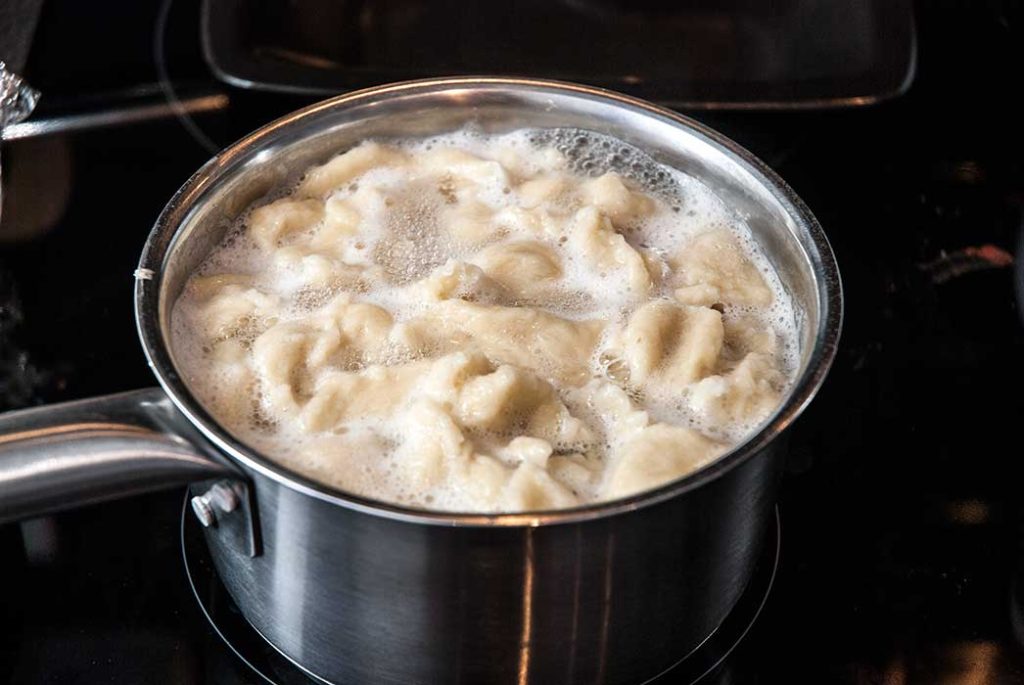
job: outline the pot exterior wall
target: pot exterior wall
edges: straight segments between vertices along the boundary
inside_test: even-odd
[[[656,505],[588,521],[533,527],[451,527],[405,522],[352,510],[303,494],[253,472],[264,548],[262,556],[250,558],[230,522],[207,530],[207,539],[219,573],[247,620],[278,649],[307,670],[331,682],[428,683],[633,683],[654,677],[696,648],[723,620],[749,581],[772,513],[782,461],[774,445],[711,481]]]

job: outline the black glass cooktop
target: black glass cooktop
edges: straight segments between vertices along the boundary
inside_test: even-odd
[[[880,106],[855,110],[793,113],[700,113],[699,118],[754,151],[786,178],[821,220],[837,253],[847,296],[847,318],[838,360],[819,397],[790,433],[788,469],[779,508],[784,539],[774,587],[752,630],[708,683],[993,684],[1024,682],[1024,569],[1020,386],[1024,381],[1024,334],[1013,290],[1024,195],[1024,136],[1017,84],[1024,60],[1024,18],[1016,3],[921,2],[918,6],[919,76],[907,95]],[[132,272],[149,227],[168,198],[216,148],[305,101],[230,89],[213,79],[200,56],[197,2],[103,4],[45,2],[25,73],[44,93],[35,123],[10,130],[3,148],[4,211],[0,240],[0,410],[147,386],[153,383],[136,340],[131,310]],[[193,596],[181,557],[181,491],[169,491],[0,528],[0,683],[257,683],[262,681],[212,631]]]

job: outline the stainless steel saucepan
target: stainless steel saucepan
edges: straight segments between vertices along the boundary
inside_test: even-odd
[[[742,592],[751,574],[773,506],[782,463],[779,437],[815,395],[835,354],[843,309],[839,274],[827,240],[809,210],[775,174],[741,147],[690,119],[638,100],[589,87],[538,80],[498,78],[450,78],[382,86],[334,98],[279,119],[228,148],[200,169],[168,203],[147,241],[136,276],[135,308],[139,333],[159,388],[0,415],[0,522],[189,481],[217,571],[249,622],[277,649],[312,674],[334,683],[626,683],[647,680],[676,663],[716,629]],[[749,440],[712,464],[675,482],[627,499],[569,510],[503,515],[428,513],[357,497],[308,480],[238,442],[203,408],[180,377],[168,339],[170,309],[186,280],[242,210],[285,179],[368,138],[432,135],[469,125],[496,132],[524,128],[572,127],[610,134],[703,181],[747,222],[803,313],[799,320],[800,376],[780,409]]]

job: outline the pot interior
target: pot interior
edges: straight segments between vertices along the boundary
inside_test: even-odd
[[[781,430],[812,397],[831,362],[839,326],[840,294],[838,276],[828,244],[812,215],[780,179],[742,148],[691,120],[634,99],[581,86],[509,79],[447,79],[386,86],[329,100],[284,117],[233,145],[208,163],[177,194],[160,217],[141,263],[155,272],[155,288],[137,290],[137,313],[143,340],[155,371],[176,402],[201,424],[211,424],[204,412],[189,413],[196,403],[177,375],[173,350],[168,350],[170,311],[188,278],[251,203],[297,179],[300,172],[366,140],[430,136],[470,126],[490,134],[526,128],[570,128],[591,130],[618,138],[648,153],[654,159],[699,179],[747,224],[797,306],[798,339],[801,347],[797,380],[779,411],[763,425],[760,434]]]

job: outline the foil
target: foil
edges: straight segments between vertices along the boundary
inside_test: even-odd
[[[35,107],[39,97],[39,91],[32,88],[20,77],[8,69],[5,63],[0,59],[0,133],[4,127],[21,121],[28,117]]]

